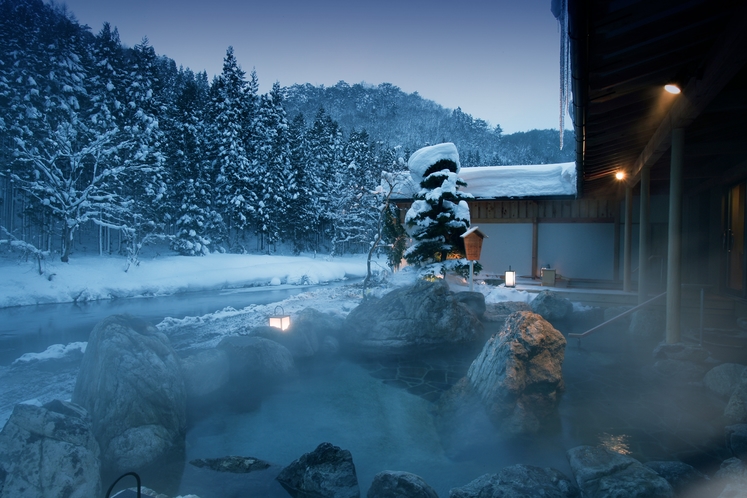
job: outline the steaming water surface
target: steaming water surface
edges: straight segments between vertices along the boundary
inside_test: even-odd
[[[186,316],[202,316],[229,307],[240,309],[252,304],[267,304],[281,301],[293,295],[310,290],[313,286],[300,286],[284,285],[275,287],[254,287],[216,291],[205,291],[184,293],[167,296],[105,300],[77,303],[68,303],[0,308],[0,365],[8,365],[24,353],[44,351],[49,345],[85,341],[96,324],[108,316],[115,314],[132,314],[156,325],[166,317],[182,318]],[[343,282],[336,282],[328,285],[339,285]]]

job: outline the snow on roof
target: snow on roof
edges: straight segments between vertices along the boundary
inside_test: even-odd
[[[459,155],[455,145],[450,142],[420,148],[412,154],[408,161],[408,168],[414,182],[418,183],[423,179],[428,168],[442,160],[448,160],[453,161],[456,165],[456,173],[460,173],[460,168]]]
[[[462,168],[459,175],[468,185],[459,189],[463,192],[471,194],[477,199],[546,197],[551,196],[571,196],[576,195],[576,170],[574,162],[553,164],[471,167]],[[419,181],[415,182],[409,178],[403,178],[403,182],[392,197],[396,199],[412,199],[416,193],[420,190]]]

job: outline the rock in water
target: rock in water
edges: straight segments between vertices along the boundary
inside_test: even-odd
[[[579,490],[568,477],[556,469],[517,464],[505,468],[496,474],[486,474],[474,480],[465,486],[451,489],[449,498],[518,497],[573,498],[579,496]]]
[[[531,307],[534,312],[540,315],[545,319],[549,321],[560,320],[570,317],[573,311],[573,305],[569,300],[558,296],[554,293],[548,290],[543,290],[531,301]]]
[[[634,458],[611,451],[601,447],[581,446],[570,449],[567,454],[570,465],[583,496],[596,497],[655,498],[671,498],[673,494],[673,489],[667,481],[653,470],[645,466]]]
[[[93,431],[101,448],[102,466],[106,475],[117,475],[129,471],[156,468],[165,461],[183,453],[186,424],[186,392],[178,358],[167,337],[149,323],[129,315],[113,315],[98,323],[91,333],[73,394],[73,401],[86,408],[91,416]]]
[[[281,471],[277,479],[292,496],[302,498],[310,497],[319,498],[359,498],[360,494],[356,472],[350,452],[328,443],[322,443],[313,452],[304,454]]]
[[[72,403],[55,400],[42,407],[22,404],[16,405],[8,421],[0,434],[0,496],[18,498],[55,497],[84,498],[101,496],[99,448],[91,429],[91,421],[85,409]]]
[[[438,498],[437,492],[419,476],[411,473],[398,471],[383,471],[374,476],[372,484],[367,494],[367,498],[399,498],[403,497],[412,498]]]
[[[549,420],[555,412],[559,397],[564,387],[562,372],[566,342],[564,336],[538,314],[524,311],[515,313],[510,316],[501,332],[490,338],[477,358],[472,362],[467,375],[470,384],[483,403],[490,418],[503,434],[517,435],[537,432],[545,421]]]
[[[440,278],[433,282],[422,280],[412,286],[396,289],[379,299],[368,299],[352,310],[346,318],[345,323],[347,333],[342,337],[346,344],[353,349],[366,352],[382,352],[402,350],[412,347],[446,346],[473,342],[483,335],[483,326],[475,314],[450,291],[447,283]]]

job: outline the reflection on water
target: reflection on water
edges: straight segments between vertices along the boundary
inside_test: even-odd
[[[601,446],[609,450],[625,455],[630,455],[631,453],[628,442],[629,436],[622,434],[616,436],[605,432],[598,436],[599,442]]]

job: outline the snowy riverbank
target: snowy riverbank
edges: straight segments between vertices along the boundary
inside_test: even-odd
[[[125,259],[121,257],[84,256],[71,258],[69,264],[51,260],[44,263],[42,276],[35,264],[8,258],[0,259],[0,307],[99,300],[104,299],[170,295],[184,292],[282,284],[301,285],[364,277],[366,272],[366,262],[363,256],[331,258],[327,257],[218,254],[212,254],[203,257],[165,256],[142,260],[138,266],[133,266],[125,273]]]

